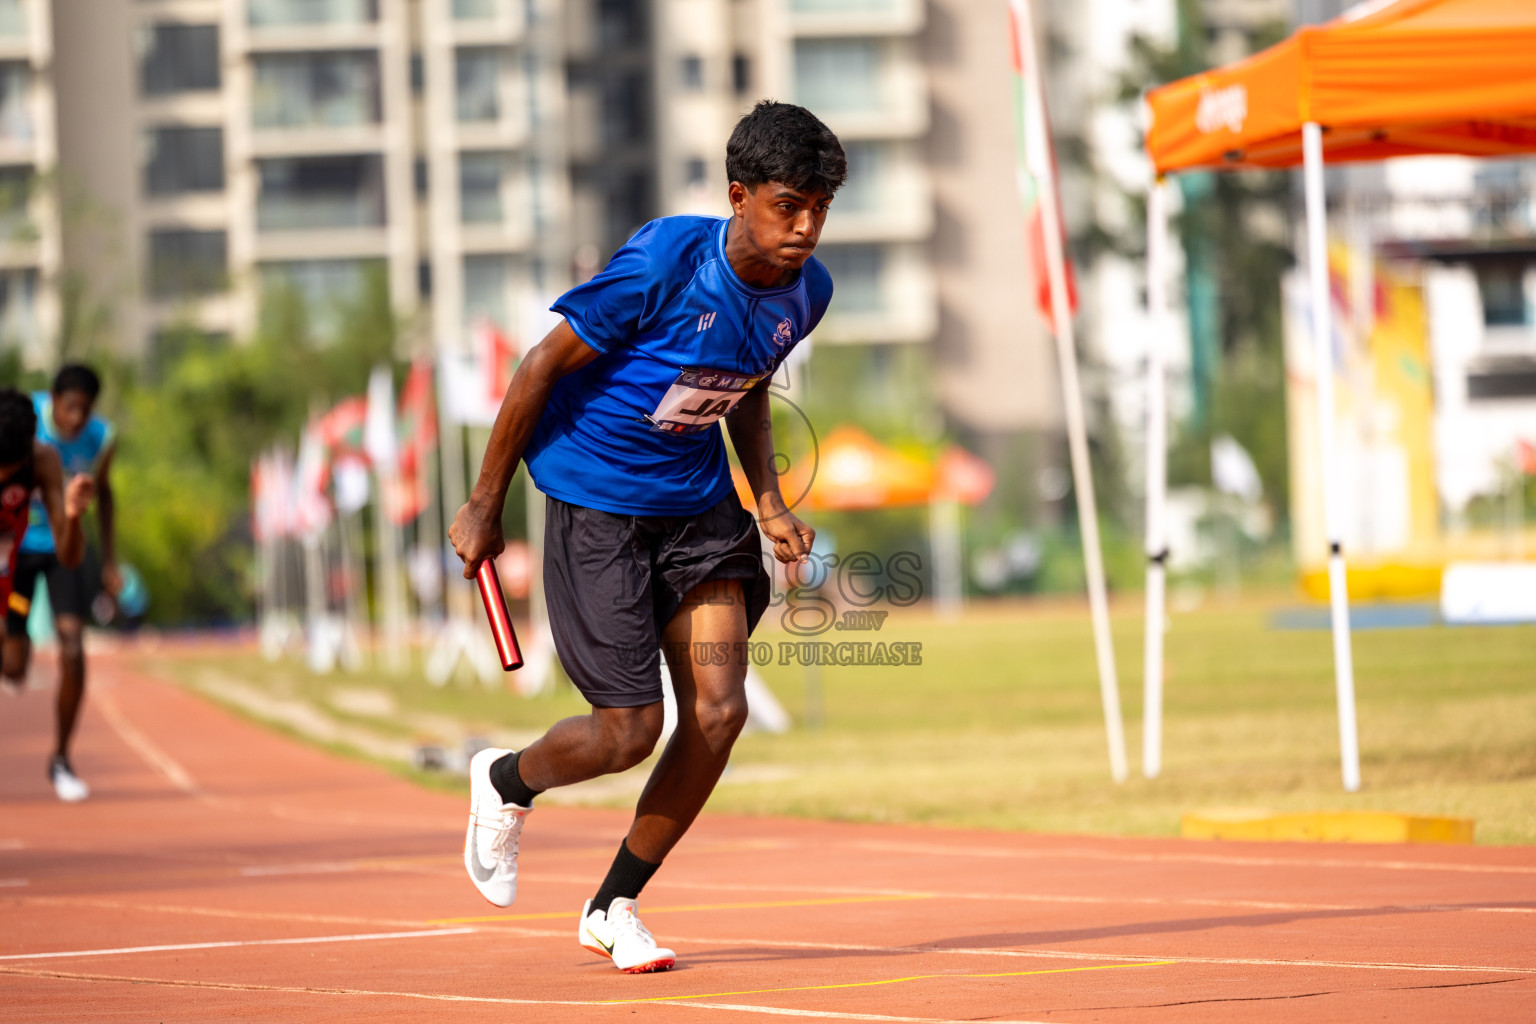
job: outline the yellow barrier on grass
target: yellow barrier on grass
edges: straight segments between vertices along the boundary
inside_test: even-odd
[[[1418,815],[1380,811],[1346,811],[1277,813],[1251,810],[1211,810],[1187,813],[1182,818],[1181,833],[1184,838],[1262,841],[1316,841],[1331,842],[1471,844],[1473,840],[1474,819]]]

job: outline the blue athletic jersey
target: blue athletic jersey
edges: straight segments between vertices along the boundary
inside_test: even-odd
[[[598,276],[566,293],[552,307],[600,357],[556,383],[524,456],[535,483],[545,493],[566,502],[621,515],[694,515],[713,507],[731,491],[732,483],[719,421],[754,386],[771,375],[796,344],[818,324],[830,301],[833,284],[824,266],[810,257],[793,284],[768,290],[747,285],[737,276],[724,253],[728,219],[679,215],[655,220],[638,230]]]
[[[35,392],[32,397],[37,414],[37,439],[59,451],[63,467],[65,485],[77,473],[95,473],[102,454],[114,440],[114,432],[109,422],[93,415],[75,439],[66,442],[57,435],[52,414],[52,395],[48,392]],[[45,507],[40,498],[34,497],[31,504],[29,524],[21,544],[21,551],[50,554],[55,551],[54,540]]]

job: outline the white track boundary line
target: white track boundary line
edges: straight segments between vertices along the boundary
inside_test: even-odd
[[[1191,853],[1132,853],[1089,848],[1067,848],[1018,849],[1005,847],[957,846],[871,840],[846,840],[831,845],[876,852],[931,854],[948,857],[963,856],[992,859],[1089,859],[1136,862],[1199,863],[1251,866],[1354,868],[1402,871],[1442,871],[1446,872],[1536,874],[1536,865],[1507,865],[1395,860],[1358,860],[1342,858],[1291,858]]]
[[[0,974],[72,980],[128,983],[132,984],[305,995],[333,995],[396,998],[444,1002],[520,1006],[569,1006],[589,1008],[629,1009],[632,1014],[636,1005],[655,1005],[623,1002],[467,996],[399,991],[228,983],[124,976],[92,975],[64,972],[23,970],[0,968]],[[835,1020],[890,1022],[897,1024],[964,1024],[961,1019],[900,1016],[800,1009],[744,1004],[705,1003],[680,1001],[665,1005],[735,1012]],[[1021,1020],[995,1019],[991,1024],[1048,1024],[1043,1022]]]
[[[103,687],[92,695],[95,705],[126,745],[160,773],[177,788],[190,795],[199,796],[203,795],[200,788],[185,769],[153,743],[125,718],[112,695],[112,687]]]
[[[407,938],[418,938],[468,934],[477,930],[470,927],[451,928],[297,938],[220,941],[199,943],[173,944],[25,954],[0,955],[0,961],[29,961],[47,959],[136,954],[140,953],[262,946],[273,946],[352,942]]]

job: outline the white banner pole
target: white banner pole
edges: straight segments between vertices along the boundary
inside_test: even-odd
[[[1147,196],[1147,254],[1146,258],[1148,311],[1146,470],[1146,530],[1145,543],[1147,559],[1144,664],[1143,776],[1157,779],[1162,767],[1162,719],[1164,668],[1166,563],[1167,559],[1166,500],[1167,437],[1165,347],[1167,343],[1167,261],[1168,239],[1167,184],[1155,175]]]
[[[1309,288],[1311,303],[1324,515],[1329,546],[1328,569],[1343,786],[1347,792],[1357,791],[1361,785],[1346,570],[1342,549],[1342,495],[1337,488],[1336,434],[1330,284],[1327,249],[1324,162],[1321,126],[1309,121],[1303,128],[1305,198],[1307,226]]]
[[[1085,415],[1079,381],[1073,321],[1069,302],[1054,167],[1045,148],[1041,149],[1044,172],[1037,177],[1052,307],[1052,316],[1062,388],[1072,470],[1082,536],[1095,649],[1112,777],[1122,783],[1129,774],[1109,616],[1096,504],[1088,449]],[[1045,137],[1048,133],[1039,53],[1035,44],[1032,21],[1027,4],[1016,9],[1015,23],[1021,36],[1019,46],[1030,88],[1026,90],[1035,109],[1030,120]],[[1049,138],[1027,141],[1026,147],[1049,147]]]

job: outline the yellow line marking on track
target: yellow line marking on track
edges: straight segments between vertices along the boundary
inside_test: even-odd
[[[1448,872],[1536,874],[1536,865],[1472,864],[1468,863],[1401,860],[1358,860],[1343,858],[1292,858],[1195,853],[1144,853],[1072,847],[1022,848],[970,845],[923,844],[872,840],[849,840],[834,844],[842,847],[875,852],[961,856],[989,859],[1053,859],[1074,860],[1089,859],[1125,862],[1224,864],[1238,866],[1316,867],[1373,869],[1403,871],[1443,871]]]
[[[900,902],[930,899],[932,895],[919,893],[761,902],[754,902],[647,907],[644,912],[648,915],[663,913],[758,909],[770,909],[882,902]],[[513,921],[561,919],[572,916],[569,911],[506,915],[498,915],[437,919],[426,923],[436,925],[468,924]]]
[[[1016,972],[926,974],[862,982],[720,992],[692,995],[682,995],[603,1001],[609,1004],[659,1003],[733,996],[876,987],[916,981],[940,979],[974,979],[1007,978],[1093,971],[1123,968],[1161,966],[1178,963],[1173,960],[1164,960]]]
[[[570,1006],[596,1008],[614,1005],[590,1000],[526,999],[325,987],[281,986],[255,984],[77,973],[48,970],[0,967],[0,974],[69,981],[113,982],[140,985],[282,994],[377,997],[458,1003],[527,1006]],[[679,1002],[678,1006],[699,1009],[834,1020],[889,1022],[896,1024],[961,1024],[953,1018],[912,1017],[866,1013],[795,1009],[767,1006],[689,1002]],[[991,1024],[1042,1024],[1034,1021],[998,1019]]]

